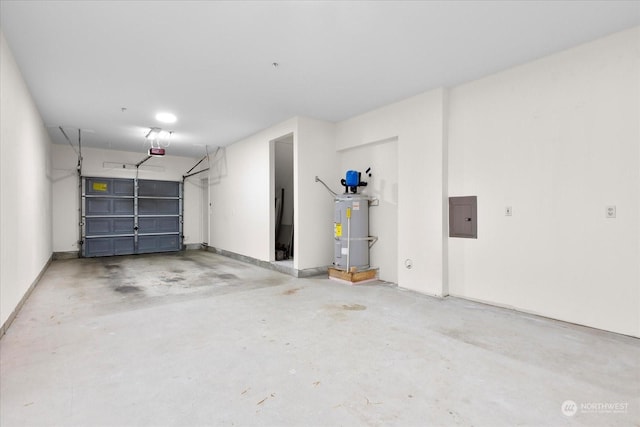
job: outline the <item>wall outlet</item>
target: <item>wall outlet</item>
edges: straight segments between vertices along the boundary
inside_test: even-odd
[[[510,206],[506,206],[504,212],[505,212],[505,216],[512,216],[512,207]]]
[[[606,206],[606,218],[616,218],[616,206],[614,205],[612,206]]]

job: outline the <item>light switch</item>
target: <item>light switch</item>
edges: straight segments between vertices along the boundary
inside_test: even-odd
[[[510,206],[506,206],[505,209],[505,216],[512,216],[512,207]]]

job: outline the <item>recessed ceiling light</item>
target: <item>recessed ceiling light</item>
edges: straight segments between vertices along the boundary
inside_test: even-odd
[[[157,114],[156,114],[155,118],[160,122],[165,123],[172,123],[176,122],[177,119],[175,115],[171,113],[162,112]]]

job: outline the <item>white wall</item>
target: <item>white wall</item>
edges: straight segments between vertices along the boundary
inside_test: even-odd
[[[640,107],[640,29],[634,28],[452,89],[450,93],[449,128],[449,186],[451,195],[478,195],[478,239],[449,239],[450,294],[508,306],[554,318],[636,336],[640,336],[640,212],[639,208],[640,188]],[[617,219],[604,218],[607,205],[617,205]],[[504,216],[504,206],[513,206],[513,217]]]
[[[78,251],[79,230],[78,226],[79,216],[78,212],[79,202],[78,181],[76,172],[77,156],[73,149],[68,145],[53,144],[51,152],[53,171],[53,252]],[[136,170],[109,165],[104,166],[105,162],[112,163],[135,164],[147,157],[145,152],[129,152],[88,148],[82,148],[83,166],[82,172],[84,176],[127,178],[135,178]],[[201,175],[196,175],[186,180],[184,188],[184,244],[200,243],[202,238],[202,187]],[[198,159],[172,156],[166,156],[150,159],[142,165],[139,171],[139,179],[182,181],[182,175],[197,163]]]
[[[395,103],[336,124],[336,148],[340,151],[356,147],[397,138],[398,162],[398,226],[397,249],[389,248],[389,255],[397,259],[398,286],[433,295],[443,295],[446,289],[446,260],[443,252],[445,225],[443,214],[446,185],[444,177],[446,169],[445,160],[445,108],[446,94],[444,90],[438,89]],[[381,176],[380,179],[394,181],[394,176]],[[405,268],[405,260],[411,260],[412,268]],[[387,243],[379,242],[381,246]]]
[[[52,253],[51,192],[49,150],[51,145],[42,120],[2,33],[0,33],[0,240],[0,325],[4,325],[27,291],[46,265]]]
[[[329,122],[305,118],[298,118],[298,136],[294,140],[294,183],[296,194],[294,213],[295,222],[294,239],[294,247],[296,251],[294,258],[294,268],[301,270],[329,266],[333,261],[333,249],[334,238],[333,234],[334,204],[333,198],[320,183],[315,181],[316,175],[326,182],[338,174],[338,162],[334,144],[335,136],[335,125]]]
[[[217,155],[209,176],[211,214],[209,246],[266,261],[273,261],[275,240],[273,233],[275,221],[273,181],[271,164],[270,147],[271,141],[293,133],[295,142],[298,120],[294,118],[237,142],[222,149]]]
[[[294,268],[300,270],[331,265],[333,250],[333,200],[315,180],[315,176],[334,176],[337,169],[334,141],[334,124],[327,122],[305,118],[293,118],[226,147],[215,163],[210,175],[210,199],[213,205],[210,231],[211,237],[210,246],[266,261],[273,261],[275,257],[274,245],[275,213],[274,205],[275,157],[271,151],[272,142],[288,135],[293,135],[294,213]]]
[[[379,278],[393,283],[398,283],[398,141],[396,137],[388,140],[347,149],[340,152],[341,167],[340,172],[344,175],[347,170],[356,170],[362,173],[362,180],[367,182],[367,186],[359,188],[360,193],[378,201],[378,205],[369,208],[369,234],[379,238],[370,251],[370,265],[379,269]],[[340,186],[340,179],[330,183],[335,191],[344,192],[344,187]],[[371,167],[371,177],[367,176],[364,172]]]

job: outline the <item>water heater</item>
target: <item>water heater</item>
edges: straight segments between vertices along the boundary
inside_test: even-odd
[[[334,227],[334,266],[341,270],[350,271],[354,268],[358,270],[365,270],[370,267],[369,256],[369,246],[371,239],[369,235],[369,199],[366,195],[345,193],[335,196]]]

